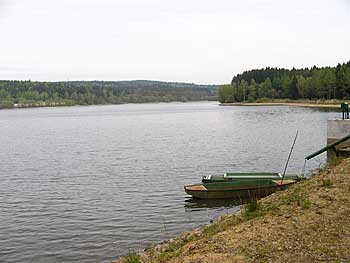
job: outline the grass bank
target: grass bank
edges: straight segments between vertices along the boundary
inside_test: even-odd
[[[284,100],[280,99],[272,100],[264,100],[262,99],[255,102],[244,102],[226,103],[222,103],[219,105],[226,106],[293,106],[300,107],[321,108],[336,109],[340,109],[340,104],[345,101],[339,100]]]
[[[159,245],[147,249],[137,254],[131,254],[114,262],[120,263],[155,262],[222,262],[311,262],[350,262],[350,158],[342,161],[333,167],[325,169],[309,180],[303,181],[283,191],[278,192],[257,202],[253,202],[245,206],[238,214],[226,215],[222,217],[216,222],[196,230],[183,233],[182,236]]]

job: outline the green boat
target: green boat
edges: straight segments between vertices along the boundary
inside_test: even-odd
[[[202,183],[223,182],[225,182],[240,179],[264,179],[281,180],[283,176],[282,175],[281,173],[226,173],[222,175],[208,175],[203,177],[202,179]],[[298,181],[302,179],[302,177],[298,175],[288,174],[284,175],[284,179],[289,180],[296,180]]]
[[[237,199],[251,199],[264,197],[295,183],[302,178],[295,175],[285,176],[282,181],[282,175],[275,173],[228,173],[221,176],[213,176],[203,177],[204,183],[200,184],[188,185],[184,187],[186,193],[190,195],[194,198],[203,199],[222,199],[226,198]]]
[[[197,184],[184,186],[185,191],[194,198],[203,199],[222,199],[226,198],[235,199],[251,199],[263,197],[269,195],[278,190],[283,189],[293,184],[302,179],[302,177],[295,175],[285,175],[291,155],[299,132],[297,131],[284,169],[283,176],[279,173],[226,173],[222,175],[214,176],[210,175],[202,178],[202,184]]]

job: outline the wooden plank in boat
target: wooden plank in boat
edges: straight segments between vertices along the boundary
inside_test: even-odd
[[[206,191],[207,189],[202,185],[195,185],[193,186],[189,186],[185,187],[188,189],[186,190],[201,191]]]
[[[281,185],[286,185],[295,183],[297,181],[293,180],[283,180],[283,183],[282,180],[271,180],[278,185],[283,186]]]

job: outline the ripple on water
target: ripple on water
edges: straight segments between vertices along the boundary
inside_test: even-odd
[[[299,129],[299,136],[288,172],[300,173],[305,155],[326,143],[326,120],[339,114],[301,108],[279,107],[218,107],[216,102],[199,103],[182,103],[48,108],[0,111],[0,160],[0,262],[108,262],[122,254],[177,235],[185,229],[197,227],[206,223],[222,214],[237,211],[240,204],[224,201],[206,202],[190,199],[184,194],[183,185],[198,182],[203,175],[234,171],[282,171],[295,131]],[[307,169],[313,169],[325,160],[323,155],[318,161],[309,162]]]

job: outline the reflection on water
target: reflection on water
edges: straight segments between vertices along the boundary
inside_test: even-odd
[[[190,198],[186,198],[184,202],[185,213],[196,214],[201,214],[206,219],[205,223],[210,223],[212,222],[222,215],[227,214],[234,213],[240,210],[241,206],[253,200],[235,200],[223,199],[209,200],[205,200]]]
[[[252,199],[237,199],[233,200],[227,199],[219,199],[207,200],[191,198],[187,198],[186,197],[184,206],[187,212],[196,211],[198,211],[204,209],[225,208],[230,208],[243,205],[252,201],[254,200]]]
[[[340,104],[339,107],[335,108],[325,108],[321,107],[319,108],[309,108],[312,110],[316,112],[327,112],[331,113],[338,112],[340,113],[341,111]],[[338,116],[340,117],[341,115],[339,114]]]

